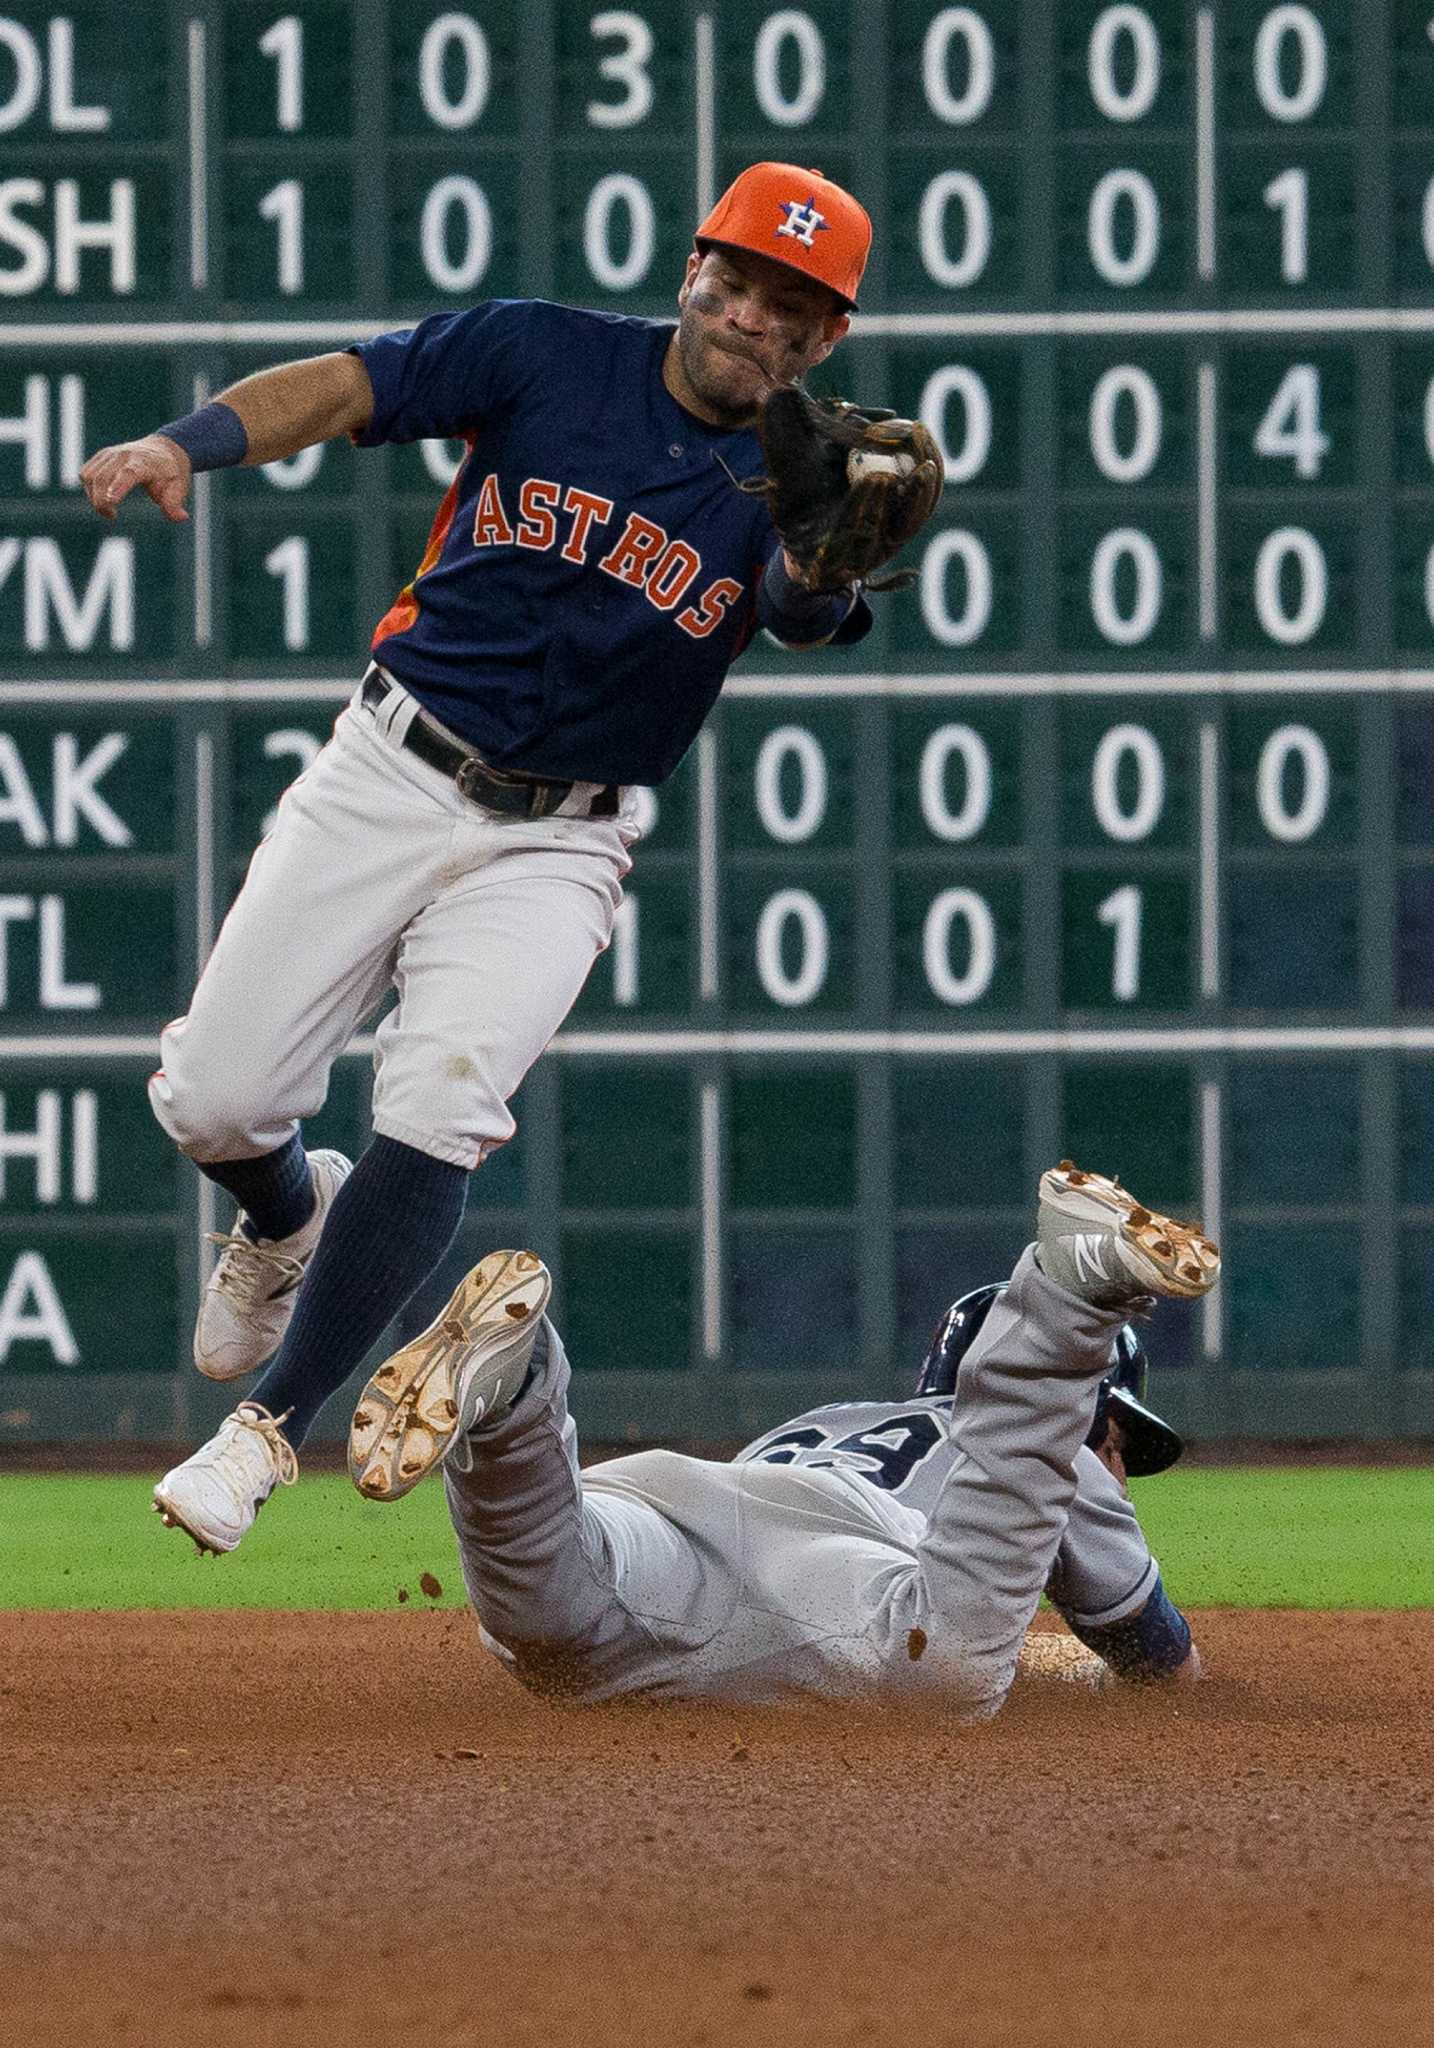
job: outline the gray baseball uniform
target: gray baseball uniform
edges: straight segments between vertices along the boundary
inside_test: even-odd
[[[842,1403],[814,1410],[761,1437],[738,1453],[737,1463],[799,1464],[806,1469],[845,1467],[930,1520],[959,1448],[952,1426],[953,1397],[943,1396],[898,1403]],[[1068,1620],[1085,1629],[1104,1628],[1138,1613],[1153,1592],[1159,1572],[1129,1495],[1094,1451],[1082,1444],[1075,1457],[1076,1489],[1045,1588],[1046,1594]]]
[[[1054,1569],[1063,1602],[1104,1623],[1136,1611],[1154,1583],[1156,1569],[1117,1483],[1082,1446],[1113,1334],[1125,1312],[1094,1309],[1047,1279],[1028,1248],[961,1365],[955,1400],[823,1411],[761,1439],[730,1464],[650,1450],[579,1471],[564,1349],[551,1322],[540,1329],[529,1388],[499,1421],[472,1434],[467,1470],[450,1457],[444,1478],[468,1590],[489,1645],[533,1688],[591,1701],[638,1693],[762,1700],[800,1693],[842,1697],[938,1693],[975,1719],[996,1712],[1010,1685],[1026,1629]],[[871,1484],[872,1469],[900,1482]]]

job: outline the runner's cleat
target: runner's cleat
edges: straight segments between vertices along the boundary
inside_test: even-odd
[[[1114,1178],[1081,1170],[1068,1160],[1041,1176],[1037,1261],[1055,1283],[1097,1307],[1118,1307],[1150,1295],[1194,1300],[1207,1292],[1220,1274],[1220,1251],[1197,1224],[1183,1224],[1143,1206]]]
[[[460,1435],[504,1410],[520,1391],[552,1283],[546,1268],[531,1251],[500,1251],[490,1254],[465,1276],[435,1323],[378,1367],[361,1394],[350,1428],[348,1466],[353,1483],[366,1498],[388,1501],[401,1498],[446,1457]]]

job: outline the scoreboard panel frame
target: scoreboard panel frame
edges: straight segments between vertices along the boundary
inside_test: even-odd
[[[1286,1241],[1307,1257],[1320,1231],[1357,1245],[1357,1305],[1329,1315],[1300,1265],[1313,1316],[1253,1309],[1269,1343],[1289,1325],[1306,1346],[1326,1313],[1339,1362],[1300,1367],[1279,1347],[1262,1362],[1241,1334],[1241,1273],[1184,1322],[1161,1383],[1171,1413],[1211,1434],[1348,1434],[1352,1402],[1367,1435],[1423,1434],[1434,1384],[1425,1366],[1395,1364],[1434,1204],[1434,1020],[1412,1021],[1395,1005],[1391,775],[1360,777],[1361,974],[1383,994],[1342,1018],[1309,1009],[1280,1021],[1232,1010],[1218,995],[1129,1024],[1046,1001],[983,1023],[904,1018],[879,1000],[893,980],[877,974],[835,1018],[776,1003],[766,1018],[724,1000],[722,957],[750,926],[724,931],[724,826],[756,787],[751,737],[731,745],[733,715],[749,711],[779,735],[812,710],[859,709],[864,755],[881,758],[875,732],[916,707],[938,719],[1012,704],[1011,679],[812,675],[786,682],[740,676],[692,759],[691,839],[652,856],[678,875],[691,909],[683,971],[715,962],[716,987],[641,1018],[641,972],[625,1023],[585,997],[519,1097],[520,1139],[481,1172],[454,1264],[477,1255],[496,1233],[541,1243],[562,1284],[607,1247],[663,1244],[672,1288],[661,1323],[636,1331],[631,1364],[617,1363],[611,1302],[594,1313],[592,1399],[599,1429],[619,1435],[641,1415],[663,1434],[732,1434],[817,1387],[899,1389],[925,1326],[950,1292],[984,1278],[1028,1228],[1028,1189],[1048,1159],[1113,1125],[1129,1178],[1264,1248],[1264,1265],[1287,1270]],[[140,1109],[163,1009],[155,993],[149,1016],[0,1037],[12,1113],[1,1143],[22,1213],[0,1220],[0,1235],[16,1253],[59,1241],[80,1264],[96,1242],[166,1229],[167,1302],[192,1302],[217,1210],[211,1184],[184,1174]],[[117,818],[103,774],[86,784],[83,766],[127,720],[173,738],[173,855],[137,855],[144,877],[166,870],[176,905],[176,989],[202,960],[248,853],[246,821],[291,765],[296,733],[328,722],[350,693],[346,680],[16,684],[8,732],[32,762],[63,742],[83,788]],[[0,1372],[0,1408],[30,1435],[92,1424],[98,1412],[141,1435],[204,1419],[215,1393],[184,1372]],[[1098,707],[1111,730],[1150,701],[1142,678],[1024,678],[1017,688],[1037,734],[1020,767],[1032,801],[1059,817],[1058,747],[1038,743],[1064,709]],[[1202,722],[1245,702],[1353,702],[1365,744],[1390,757],[1391,693],[1285,677],[1280,691],[1262,671],[1167,690]],[[877,957],[890,937],[900,869],[890,850],[893,785],[884,775],[849,836]],[[1060,932],[1060,838],[1053,830],[985,856],[1017,861],[1038,907],[1023,966],[1034,986]],[[768,1328],[747,1299],[773,1258],[800,1276],[804,1233],[810,1253],[802,1328],[776,1347],[791,1365],[763,1371],[749,1332]],[[147,933],[74,914],[62,928],[51,981],[69,1000]],[[317,1139],[361,1140],[370,1036],[343,1059]],[[1219,937],[1222,901],[1254,857],[1217,833],[1185,877],[1208,893]],[[664,1168],[640,1120],[615,1120],[623,1098],[657,1100],[686,1096],[690,1116]],[[83,1094],[98,1095],[102,1166],[81,1167],[72,1133]],[[93,861],[55,865],[47,846],[20,872],[34,906],[57,871],[65,888]],[[1289,1147],[1312,1128],[1326,1143],[1314,1187]],[[1274,1163],[1260,1149],[1266,1073],[1277,1077]],[[758,855],[774,895],[793,881],[785,847]],[[41,1089],[57,1094],[50,1151],[39,1145]],[[169,1184],[161,1207],[135,1201],[125,1181]],[[1219,785],[1196,809],[1208,829],[1229,806]],[[6,953],[12,986],[38,963],[12,943]],[[88,1171],[92,1218],[63,1191]],[[29,785],[47,819],[57,806],[38,769]],[[834,1275],[850,1292],[840,1315],[827,1308]],[[37,917],[17,914],[7,898],[11,941]],[[123,1151],[110,1138],[121,1111],[130,1116]],[[640,850],[631,888],[640,904],[646,881]],[[44,1301],[31,1295],[19,1311],[43,1322]],[[565,1302],[577,1344],[585,1310]],[[1288,1116],[1285,1094],[1316,1091]],[[635,1190],[666,1192],[635,1209]],[[258,763],[270,782],[245,789]]]
[[[537,1242],[554,1265],[591,1433],[731,1437],[817,1398],[904,1389],[926,1326],[958,1287],[993,1277],[1023,1240],[1035,1173],[1080,1137],[1164,1174],[1147,1194],[1198,1205],[1231,1242],[1230,1283],[1163,1343],[1162,1406],[1203,1434],[1434,1434],[1434,1355],[1424,1341],[1434,1244],[1434,754],[1434,262],[1434,45],[1412,0],[1354,4],[1066,0],[851,0],[457,10],[385,0],[136,0],[166,52],[162,90],[104,51],[106,7],[23,3],[0,41],[0,943],[0,1436],[192,1435],[223,1409],[184,1357],[216,1201],[133,1120],[160,1023],[179,1011],[277,791],[354,686],[368,629],[410,569],[454,452],[432,444],[201,479],[181,536],[143,506],[104,529],[76,501],[79,450],[186,407],[262,362],[344,344],[495,289],[666,314],[692,224],[742,161],[792,154],[856,185],[879,228],[854,334],[818,381],[924,414],[944,446],[949,482],[910,595],[888,602],[855,667],[757,645],[657,810],[620,936],[520,1100],[520,1139],[479,1174],[454,1266],[505,1233]],[[342,1060],[319,1136],[362,1141],[366,1040]],[[653,1158],[623,1167],[623,1124],[643,1098],[669,1105]],[[662,1276],[659,1316],[621,1322],[642,1261]]]

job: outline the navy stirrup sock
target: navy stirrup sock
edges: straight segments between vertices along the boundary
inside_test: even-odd
[[[312,1177],[301,1134],[297,1132],[283,1147],[254,1159],[214,1162],[197,1162],[203,1175],[226,1190],[238,1203],[246,1218],[245,1235],[253,1239],[275,1240],[293,1235],[312,1219],[315,1199]]]
[[[363,1361],[373,1344],[443,1258],[457,1231],[466,1203],[469,1171],[387,1137],[376,1136],[336,1195],[298,1296],[293,1318],[280,1350],[247,1396],[278,1416],[291,1411],[283,1433],[297,1449],[323,1405]]]

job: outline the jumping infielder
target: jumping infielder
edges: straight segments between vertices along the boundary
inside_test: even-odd
[[[1064,1163],[1041,1178],[1038,1234],[1006,1284],[955,1303],[938,1329],[912,1401],[819,1409],[758,1440],[729,1465],[653,1450],[579,1471],[563,1344],[545,1314],[549,1276],[532,1252],[495,1253],[473,1270],[432,1328],[389,1360],[365,1386],[350,1430],[350,1471],[372,1499],[396,1499],[441,1461],[467,1587],[489,1646],[532,1688],[591,1701],[637,1692],[753,1700],[792,1694],[938,1693],[974,1717],[997,1711],[1044,1588],[1076,1635],[1120,1678],[1189,1680],[1200,1672],[1188,1625],[1167,1597],[1123,1485],[1124,1473],[1160,1471],[1180,1454],[1180,1438],[1140,1403],[1144,1357],[1125,1319],[1162,1296],[1197,1298],[1217,1279],[1218,1250],[1199,1230],[1145,1210],[1116,1182]]]
[[[107,519],[136,485],[181,521],[193,471],[270,462],[345,433],[360,446],[460,436],[468,447],[414,578],[376,629],[373,661],[320,756],[285,794],[183,1018],[166,1029],[149,1099],[166,1132],[241,1209],[203,1298],[193,1349],[200,1371],[225,1382],[268,1367],[214,1438],[156,1488],[156,1504],[208,1550],[232,1550],[322,1408],[438,1263],[458,1230],[470,1173],[515,1131],[507,1103],[566,1015],[611,933],[636,832],[628,792],[671,774],[715,701],[729,667],[760,625],[791,647],[856,642],[871,620],[856,586],[818,591],[780,543],[760,480],[759,405],[826,357],[847,330],[872,234],[865,211],[830,180],[790,165],[759,164],[742,173],[698,230],[672,324],[529,301],[494,301],[246,379],[183,421],[93,456],[81,472],[92,506]],[[332,1151],[306,1156],[300,1124],[324,1103],[332,1063],[392,984],[400,1001],[377,1031],[372,1143],[355,1168]]]

